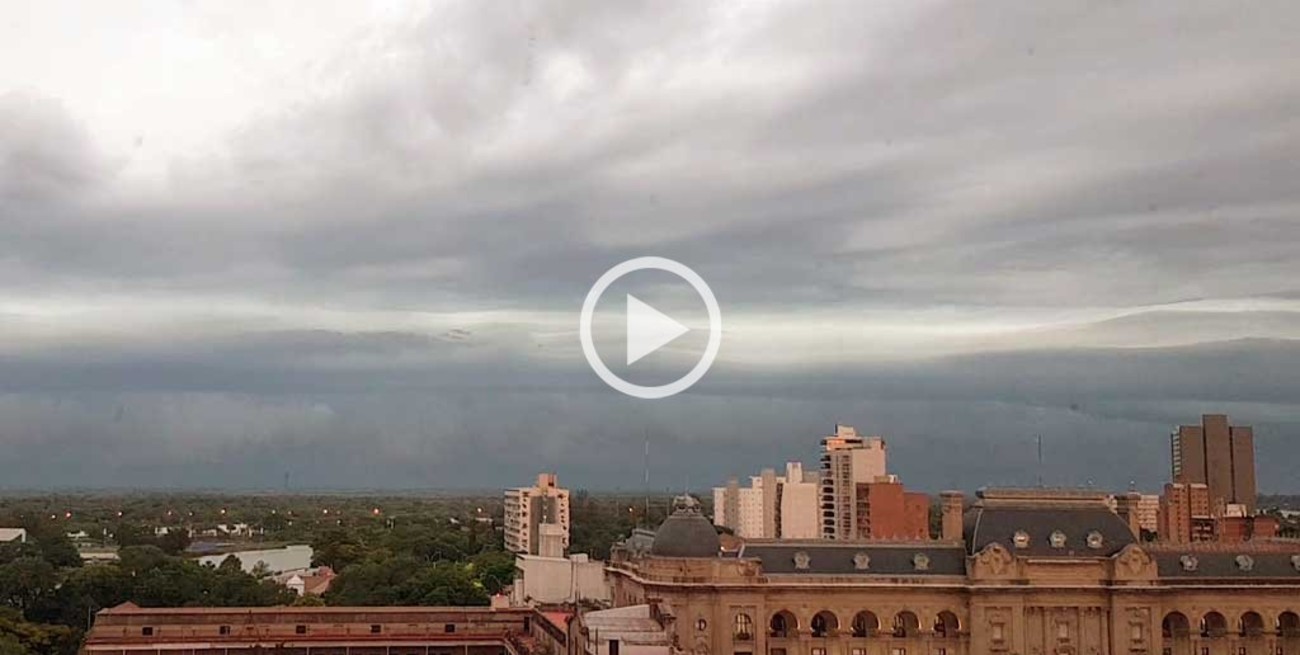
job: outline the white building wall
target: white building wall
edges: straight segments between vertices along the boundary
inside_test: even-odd
[[[612,596],[604,574],[604,562],[591,560],[585,555],[579,554],[568,558],[558,558],[523,555],[516,557],[517,574],[511,596],[512,603],[516,606],[573,602],[581,600],[610,601]]]
[[[735,532],[739,537],[752,539],[764,537],[763,530],[763,491],[760,478],[754,477],[752,481],[752,487],[740,488],[738,497],[739,507],[739,521]]]
[[[808,480],[801,473],[796,477],[790,476],[788,472],[781,499],[781,514],[780,539],[814,539],[821,535],[820,515],[818,509],[818,502],[821,484],[814,479]]]
[[[199,557],[199,563],[219,566],[229,555],[234,555],[240,562],[242,570],[250,573],[261,563],[265,564],[270,573],[276,574],[285,572],[306,570],[310,568],[314,552],[310,545],[291,545],[278,549],[269,549],[249,550]]]

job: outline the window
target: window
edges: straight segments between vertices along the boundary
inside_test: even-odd
[[[748,641],[752,639],[753,635],[753,623],[751,617],[744,613],[740,613],[735,616],[733,627],[733,636],[735,640],[742,641]]]
[[[616,639],[610,639],[608,645],[608,655],[619,655],[620,642]]]
[[[370,634],[378,634],[382,632],[382,626],[379,624],[370,624]]]
[[[866,652],[864,648],[852,648],[850,651],[850,655],[865,655]]]
[[[1050,544],[1052,548],[1060,549],[1065,547],[1067,538],[1063,532],[1059,531],[1054,531],[1050,536]]]
[[[219,634],[224,636],[231,634],[231,626],[227,625],[220,625],[219,628]]]
[[[1004,624],[1000,623],[995,623],[991,625],[991,639],[996,642],[1004,641],[1005,637]]]
[[[1092,531],[1087,534],[1086,541],[1088,547],[1092,549],[1100,549],[1103,545],[1104,539],[1101,533],[1096,531]]]
[[[1143,629],[1141,624],[1135,623],[1130,626],[1131,641],[1135,642],[1139,642],[1143,641]]]
[[[141,636],[154,636],[154,628],[151,626],[145,626],[141,628]]]
[[[307,633],[307,626],[303,624],[299,624],[295,626],[295,634],[303,635]]]
[[[1070,635],[1069,632],[1069,623],[1061,621],[1057,623],[1057,636],[1058,640],[1068,641]]]
[[[444,625],[444,633],[455,633],[455,625],[450,623]]]

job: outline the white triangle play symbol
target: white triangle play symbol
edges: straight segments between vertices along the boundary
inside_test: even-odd
[[[654,308],[630,294],[626,295],[626,364],[630,365],[687,333],[690,329],[681,323]]]

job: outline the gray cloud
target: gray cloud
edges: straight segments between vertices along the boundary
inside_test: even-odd
[[[311,484],[493,486],[547,462],[593,484],[614,485],[636,467],[599,443],[633,448],[650,431],[696,484],[719,478],[730,463],[752,467],[808,454],[816,435],[837,418],[890,436],[905,477],[931,487],[1028,480],[1022,439],[1041,431],[1061,456],[1051,473],[1065,482],[1159,480],[1167,425],[1232,407],[1257,424],[1261,447],[1281,448],[1295,429],[1296,296],[1300,159],[1294,6],[1193,3],[1167,8],[1088,3],[987,7],[959,4],[737,5],[660,3],[456,4],[415,20],[356,30],[283,80],[303,92],[292,101],[258,107],[203,147],[167,153],[151,175],[139,171],[146,154],[169,147],[144,126],[127,151],[112,149],[104,111],[60,100],[58,88],[0,92],[0,380],[9,483],[278,484],[280,469],[300,467]],[[720,295],[738,344],[691,397],[642,408],[597,387],[573,345],[573,316],[590,282],[614,262],[651,252],[692,264]],[[927,456],[958,437],[989,446],[988,463]],[[237,38],[249,20],[199,14],[203,38]],[[767,331],[775,319],[809,325],[808,338]],[[1285,474],[1262,457],[1261,480],[1285,488]],[[882,323],[915,342],[905,351],[881,337]],[[496,446],[493,466],[463,465],[488,444]],[[938,326],[960,335],[956,345],[925,335]],[[778,365],[749,357],[790,352]]]

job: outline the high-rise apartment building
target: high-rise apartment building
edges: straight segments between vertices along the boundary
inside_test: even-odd
[[[543,473],[538,475],[535,486],[510,489],[505,490],[504,511],[504,539],[506,549],[515,553],[538,555],[540,550],[543,532],[552,538],[558,534],[563,547],[567,549],[570,540],[569,491],[558,487],[555,473]],[[542,530],[543,525],[558,526],[558,530],[554,527]]]
[[[1159,511],[1160,523],[1158,532],[1161,540],[1174,543],[1186,543],[1196,541],[1212,541],[1215,537],[1215,521],[1211,513],[1211,499],[1207,485],[1199,483],[1184,484],[1175,482],[1166,484],[1161,498]]]
[[[1253,432],[1250,426],[1230,426],[1226,415],[1211,414],[1202,416],[1202,425],[1180,426],[1171,436],[1171,465],[1173,483],[1202,484],[1207,487],[1212,516],[1220,517],[1232,514],[1250,516],[1255,513],[1256,495]]]
[[[752,539],[765,538],[814,538],[818,535],[817,504],[818,476],[812,472],[805,472],[801,463],[791,462],[786,465],[785,475],[780,476],[772,469],[764,469],[759,476],[751,476],[749,486],[741,487],[736,479],[731,479],[726,487],[714,487],[714,524],[732,529],[739,537]]]
[[[828,539],[846,540],[859,538],[859,485],[874,482],[886,476],[887,451],[883,438],[876,436],[860,436],[852,426],[837,425],[835,434],[822,438],[820,511],[821,519],[821,537]]]

